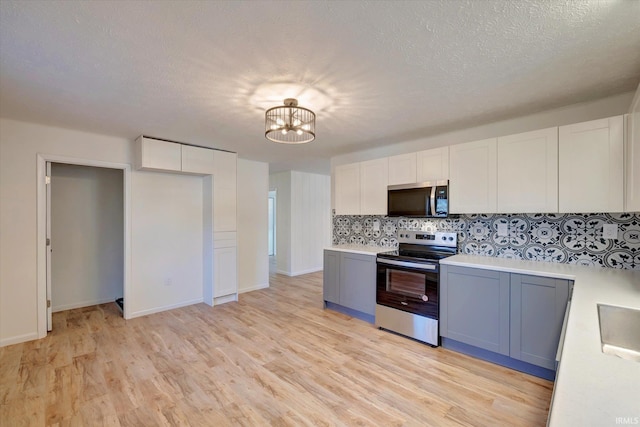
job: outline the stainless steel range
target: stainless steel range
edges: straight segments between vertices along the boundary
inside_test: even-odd
[[[402,334],[435,346],[439,345],[439,332],[438,328],[439,310],[438,300],[439,284],[439,260],[457,253],[457,233],[441,232],[431,233],[427,232],[400,230],[399,235],[399,246],[398,250],[377,254],[377,282],[375,322],[377,327]]]

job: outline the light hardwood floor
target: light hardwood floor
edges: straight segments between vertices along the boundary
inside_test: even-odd
[[[539,426],[545,424],[553,383],[439,348],[435,348],[377,329],[368,323],[322,308],[321,272],[293,278],[272,274],[270,288],[241,295],[239,302],[213,307],[200,304],[127,321],[122,319],[113,303],[54,314],[54,331],[42,340],[0,348],[0,424],[4,426],[92,426],[96,425],[131,426],[185,425],[198,426],[257,425],[486,426]]]

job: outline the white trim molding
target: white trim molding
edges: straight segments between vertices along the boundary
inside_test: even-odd
[[[316,267],[309,269],[302,270],[294,272],[289,272],[281,270],[276,270],[276,273],[285,275],[291,277],[293,277],[306,274],[318,272],[323,270],[323,266],[318,266],[320,267]]]
[[[21,343],[38,339],[39,338],[38,333],[30,333],[11,337],[0,340],[0,347]]]
[[[151,309],[142,310],[131,313],[129,318],[127,319],[131,319],[152,314],[183,307],[204,302],[203,298],[198,298],[200,299],[195,299],[182,302],[175,304],[168,305],[160,307],[155,307]],[[126,299],[125,301],[125,309],[126,307]]]
[[[259,284],[252,286],[243,288],[239,288],[238,294],[239,293],[240,294],[262,289],[269,288],[269,284],[268,282],[266,283]]]

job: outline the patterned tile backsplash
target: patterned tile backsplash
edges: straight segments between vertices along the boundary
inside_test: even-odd
[[[399,229],[430,231],[454,231],[458,233],[458,253],[509,258],[640,270],[640,213],[610,214],[482,214],[453,216],[446,219],[428,219],[376,216],[333,216],[333,244],[353,244],[398,247],[397,234]],[[618,224],[618,240],[603,239],[603,224]],[[507,236],[498,236],[498,224],[508,224]]]

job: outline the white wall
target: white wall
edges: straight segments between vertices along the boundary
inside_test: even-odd
[[[270,175],[270,190],[276,190],[276,252],[277,272],[292,276],[322,270],[324,247],[330,244],[330,177],[326,175],[313,174],[296,171],[289,171]]]
[[[634,92],[626,93],[590,102],[576,104],[560,108],[502,121],[440,134],[428,137],[387,146],[360,151],[332,157],[331,162],[332,171],[336,165],[345,164],[400,154],[404,154],[427,149],[520,133],[554,126],[558,126],[602,118],[626,113],[632,100]]]
[[[291,176],[291,260],[290,275],[297,275],[322,270],[323,266],[323,249],[330,244],[331,217],[330,212],[330,176],[292,171]]]
[[[0,120],[0,346],[37,338],[38,324],[37,295],[36,199],[37,153],[117,163],[133,163],[133,142],[125,139],[4,119]],[[198,239],[196,235],[202,236],[202,178],[178,175],[132,171],[131,176],[131,279],[129,309],[132,316],[192,303],[202,299],[202,238]],[[171,285],[165,286],[167,277],[171,279]]]
[[[53,244],[51,276],[52,274],[52,308],[53,312],[111,302],[123,295],[124,273],[124,235],[123,170],[53,163],[51,173],[51,236]]]
[[[138,172],[134,174],[132,186],[132,233],[131,237],[132,261],[132,279],[131,302],[125,301],[130,307],[133,317],[203,301],[203,177],[152,172]]]
[[[237,186],[238,190],[237,205],[237,215],[238,225],[237,229],[238,247],[238,293],[269,287],[268,233],[268,200],[269,182],[268,163],[238,159],[237,168]]]

